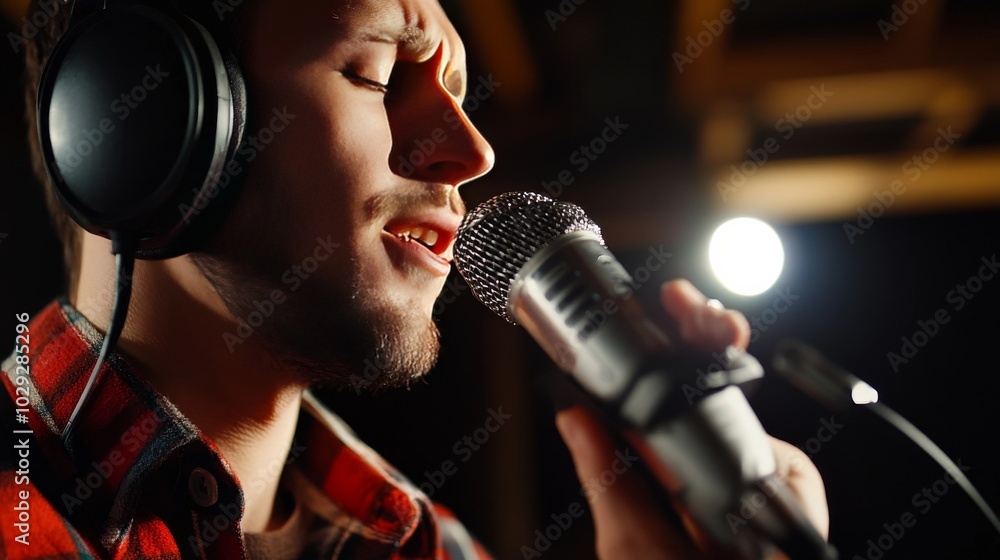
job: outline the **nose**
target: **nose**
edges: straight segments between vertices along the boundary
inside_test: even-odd
[[[495,152],[490,144],[470,120],[461,105],[453,101],[452,106],[445,110],[445,122],[451,121],[451,125],[443,127],[443,136],[439,135],[443,140],[435,151],[430,155],[420,178],[424,180],[458,186],[482,176],[489,172],[495,164]]]
[[[406,92],[413,94],[407,101],[397,102],[390,112],[390,125],[393,130],[393,148],[390,157],[390,166],[398,175],[424,182],[457,186],[473,180],[489,172],[495,163],[495,154],[491,146],[476,127],[472,124],[460,103],[435,77],[432,86],[420,94]]]

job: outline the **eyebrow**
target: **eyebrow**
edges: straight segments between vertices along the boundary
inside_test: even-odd
[[[402,49],[407,56],[414,59],[420,59],[434,52],[435,45],[429,35],[422,28],[410,25],[397,31],[365,32],[359,33],[355,40],[361,42],[374,42],[395,45]],[[460,84],[457,91],[451,91],[446,79],[445,86],[454,96],[464,98],[467,86],[467,79],[463,72],[459,72]]]
[[[386,20],[386,13],[376,8],[373,0],[350,0],[344,5],[330,14],[333,19],[344,23],[352,15],[365,14],[371,21],[361,23],[358,30],[351,30],[349,25],[341,29],[342,36],[356,43],[372,42],[393,45],[400,49],[405,58],[416,60],[426,59],[433,55],[438,45],[424,28],[411,24],[400,27]],[[463,70],[460,74],[460,85],[457,92],[453,91],[451,93],[457,97],[464,98],[467,91],[467,77]],[[446,87],[449,91],[453,88],[448,87],[446,78]]]
[[[361,32],[356,39],[363,42],[373,42],[384,43],[398,46],[408,55],[415,58],[419,58],[426,54],[434,48],[432,40],[425,30],[419,27],[410,25],[398,30],[383,30],[375,32]]]

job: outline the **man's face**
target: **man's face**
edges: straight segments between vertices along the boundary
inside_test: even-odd
[[[450,270],[453,235],[464,212],[457,186],[487,172],[494,162],[491,147],[465,117],[460,105],[466,86],[464,47],[436,0],[261,0],[247,3],[240,59],[247,79],[251,118],[248,134],[259,140],[243,149],[247,180],[238,206],[209,256],[196,258],[237,319],[247,320],[257,303],[279,289],[286,298],[255,332],[280,358],[302,372],[306,381],[353,382],[371,386],[398,384],[427,371],[435,361],[439,343],[430,312]]]

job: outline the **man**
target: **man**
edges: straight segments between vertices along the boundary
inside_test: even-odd
[[[51,305],[31,322],[31,447],[32,545],[15,544],[10,509],[1,511],[5,549],[11,557],[49,556],[249,558],[475,558],[486,554],[442,508],[433,505],[308,394],[310,384],[345,386],[369,364],[379,364],[378,376],[366,376],[370,388],[404,385],[431,369],[439,347],[431,310],[448,274],[454,233],[464,211],[458,188],[492,168],[494,152],[460,109],[466,89],[465,50],[436,0],[254,0],[241,5],[235,33],[255,115],[282,114],[284,126],[248,165],[239,203],[220,231],[195,253],[170,260],[137,262],[129,318],[109,373],[74,429],[84,447],[67,456],[58,437],[93,362],[111,308],[114,262],[108,241],[64,224],[72,277],[69,299]],[[628,474],[591,504],[597,530],[597,552],[601,558],[698,558],[689,541],[658,514],[643,481]],[[749,329],[742,316],[713,307],[687,283],[677,282],[663,288],[663,302],[688,342],[712,349],[747,344]],[[615,456],[612,439],[594,416],[575,408],[556,418],[582,480],[600,474]],[[791,445],[774,443],[779,464],[816,525],[825,534],[828,521],[821,480],[810,463]],[[396,166],[418,140],[430,139],[448,109],[460,122],[421,163],[403,171]],[[269,315],[249,332],[237,330],[277,288],[284,290]],[[16,464],[3,464],[0,494],[5,504],[17,501]],[[15,356],[5,363],[3,418],[13,417]],[[310,258],[316,266],[290,284],[289,268]]]

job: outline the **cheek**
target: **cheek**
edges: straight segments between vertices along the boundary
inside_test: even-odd
[[[281,112],[286,108],[294,117],[283,131],[274,134],[274,140],[261,155],[259,164],[275,185],[275,203],[295,211],[288,218],[297,222],[320,223],[356,230],[367,220],[363,202],[379,191],[389,188],[392,175],[388,160],[392,145],[392,138],[381,96],[348,83],[328,67],[315,65],[297,70],[281,83],[265,83],[256,97],[257,128],[267,128],[275,111]]]

